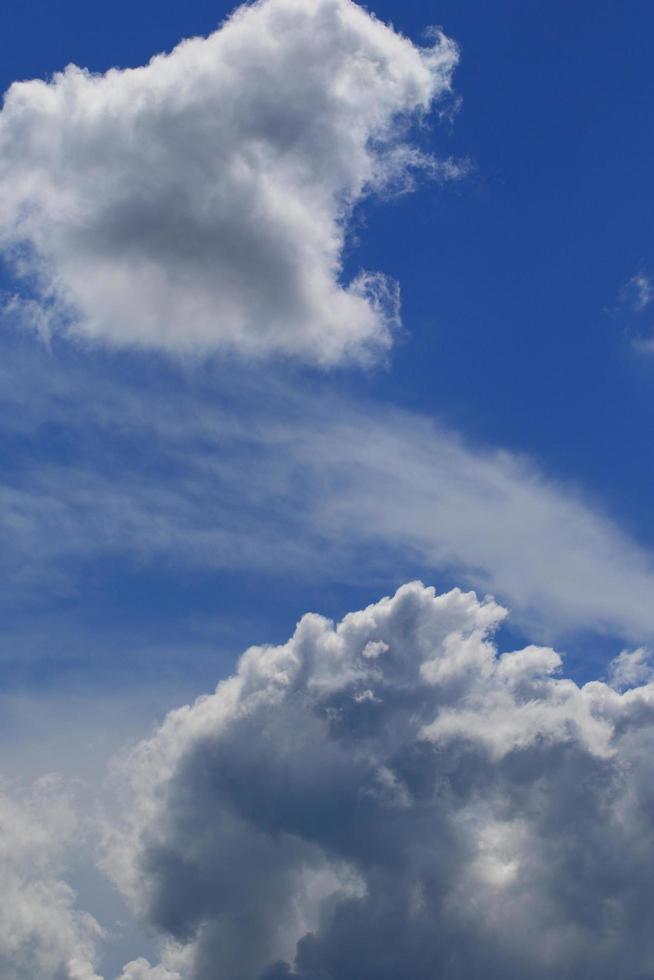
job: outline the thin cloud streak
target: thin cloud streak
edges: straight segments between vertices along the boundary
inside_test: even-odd
[[[188,567],[310,576],[316,581],[371,575],[381,583],[398,574],[448,575],[510,603],[516,618],[554,633],[578,629],[610,631],[639,643],[654,635],[654,569],[651,556],[581,494],[548,479],[534,464],[506,452],[472,448],[445,427],[417,414],[339,398],[320,391],[298,394],[291,384],[259,375],[242,384],[219,374],[210,385],[180,389],[172,406],[162,387],[141,390],[60,364],[54,358],[31,377],[32,400],[25,410],[2,413],[6,438],[15,427],[39,449],[19,458],[0,489],[0,518],[6,543],[1,563],[16,596],[72,589],[87,564],[106,556],[119,556],[133,566]],[[66,466],[50,455],[45,422],[55,432],[62,425],[68,433]],[[24,386],[5,377],[6,404],[23,404]]]

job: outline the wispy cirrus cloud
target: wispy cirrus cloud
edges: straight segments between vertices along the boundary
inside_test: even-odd
[[[644,312],[649,306],[654,299],[654,283],[649,275],[642,271],[630,278],[621,291],[621,296],[622,302],[635,312],[640,313]]]
[[[630,329],[633,349],[646,354],[654,351],[654,340],[651,335],[651,328],[647,325],[643,329],[644,317],[654,300],[654,281],[649,273],[641,270],[629,279],[621,289],[619,299],[620,304],[619,311],[623,317],[627,312],[633,319]]]
[[[325,390],[297,393],[289,382],[258,375],[239,380],[222,375],[217,396],[214,381],[195,387],[180,385],[172,403],[165,384],[140,389],[93,373],[90,358],[77,368],[44,358],[21,379],[20,369],[6,363],[5,407],[2,424],[9,447],[16,444],[12,431],[31,449],[17,454],[0,487],[0,518],[6,543],[1,560],[6,579],[14,581],[15,595],[56,588],[68,589],[104,556],[120,557],[130,567],[258,570],[268,574],[284,573],[319,581],[359,579],[363,572],[383,584],[391,576],[440,573],[501,597],[513,607],[515,617],[556,633],[580,628],[610,631],[636,643],[648,641],[654,632],[651,602],[654,579],[653,557],[578,490],[552,482],[534,463],[503,451],[470,446],[448,428],[418,414],[331,395]],[[24,394],[31,370],[30,398]]]

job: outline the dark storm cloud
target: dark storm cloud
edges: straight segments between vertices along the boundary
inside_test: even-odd
[[[120,764],[116,776],[122,794],[123,818],[108,850],[116,879],[145,918],[182,945],[188,962],[179,975],[197,980],[377,980],[453,978],[640,977],[652,971],[654,950],[649,928],[654,847],[651,749],[654,745],[654,687],[647,684],[622,693],[598,681],[581,687],[560,675],[560,656],[541,646],[499,656],[490,637],[505,613],[494,602],[456,591],[440,596],[414,583],[335,626],[318,616],[306,616],[286,646],[253,648],[242,657],[237,674],[220,685],[216,693],[170,715],[156,735]]]

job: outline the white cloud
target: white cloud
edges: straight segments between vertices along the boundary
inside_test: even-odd
[[[37,781],[30,790],[9,792],[4,785],[0,790],[0,889],[2,897],[0,905],[0,975],[6,980],[100,980],[94,969],[96,945],[102,934],[98,923],[89,915],[76,909],[74,893],[61,876],[64,854],[75,838],[77,822],[70,800],[56,779],[49,777]]]
[[[654,285],[649,275],[641,272],[632,277],[623,287],[621,297],[623,302],[631,308],[634,312],[639,313],[644,312],[654,299]]]
[[[415,582],[336,625],[317,615],[305,616],[286,645],[250,648],[242,657],[235,675],[220,684],[215,693],[170,714],[155,735],[116,764],[113,787],[116,816],[108,835],[108,865],[137,910],[146,920],[185,945],[187,959],[180,976],[194,980],[237,977],[241,980],[376,980],[499,977],[516,980],[570,976],[632,980],[653,974],[654,952],[649,917],[653,894],[652,749],[654,742],[654,684],[619,692],[599,681],[580,686],[560,674],[561,658],[550,648],[534,647],[499,655],[491,637],[506,612],[492,601],[455,590],[442,596]]]
[[[631,313],[640,316],[648,310],[654,298],[654,283],[650,275],[642,271],[629,279],[622,288],[620,292],[620,312],[624,313],[625,309]],[[634,349],[642,354],[651,354],[654,350],[654,339],[637,331],[634,324],[631,332],[631,342]]]
[[[641,647],[633,651],[625,650],[612,662],[609,675],[611,684],[619,690],[650,682],[654,679],[654,665],[652,661],[652,654],[650,650]]]
[[[154,346],[175,351],[233,350],[253,357],[276,352],[327,365],[349,357],[364,358],[389,347],[398,314],[397,288],[380,274],[362,272],[349,283],[341,282],[343,242],[351,209],[366,193],[409,186],[416,169],[451,177],[459,172],[452,160],[440,165],[406,141],[407,124],[447,92],[457,56],[455,45],[439,34],[431,47],[419,48],[348,0],[263,0],[242,8],[212,36],[184,41],[172,53],[154,58],[147,67],[93,75],[72,65],[50,81],[17,82],[9,89],[0,118],[0,242],[40,293],[39,331],[48,318],[82,336],[112,344]],[[34,298],[24,308],[25,319],[34,318]]]
[[[0,561],[11,603],[33,595],[69,593],[94,561],[111,555],[138,567],[223,569],[293,576],[292,582],[375,580],[383,590],[409,576],[439,574],[501,597],[517,620],[548,641],[572,629],[611,631],[633,645],[651,643],[654,633],[654,557],[579,489],[552,480],[532,462],[509,453],[467,445],[451,431],[418,414],[337,398],[323,389],[297,392],[256,373],[242,385],[223,374],[192,387],[174,378],[153,389],[109,379],[87,357],[77,370],[52,358],[39,368],[8,357],[0,369],[4,398],[0,427],[12,439],[30,439],[31,450],[0,484],[0,524],[4,541]],[[59,462],[44,433],[66,429],[65,463]],[[169,398],[167,383],[176,384],[175,400]]]
[[[184,980],[190,962],[189,949],[183,949],[173,945],[164,951],[162,962],[153,966],[148,960],[141,957],[125,965],[118,980]]]
[[[579,489],[552,481],[531,461],[508,452],[470,447],[452,432],[415,413],[354,410],[307,425],[302,436],[296,430],[289,438],[292,450],[307,469],[316,473],[316,486],[329,489],[316,494],[314,520],[326,538],[338,541],[381,542],[428,568],[447,568],[475,587],[503,597],[522,620],[550,630],[585,628],[614,630],[638,641],[654,635],[654,616],[651,599],[654,582],[654,562],[651,554],[632,540],[595,504],[585,499]]]

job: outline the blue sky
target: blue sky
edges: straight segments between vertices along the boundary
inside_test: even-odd
[[[448,194],[424,186],[392,206],[364,206],[367,228],[352,260],[391,271],[402,283],[404,316],[411,340],[394,351],[392,372],[371,379],[373,390],[409,406],[442,414],[474,437],[537,455],[554,474],[581,481],[600,494],[623,520],[636,520],[638,535],[652,534],[647,497],[649,456],[647,442],[652,420],[648,359],[635,357],[629,339],[648,330],[647,316],[635,319],[619,303],[619,291],[632,276],[652,269],[650,179],[652,148],[646,110],[651,74],[648,40],[653,13],[648,3],[507,3],[451,2],[434,6],[410,1],[402,5],[379,3],[370,8],[416,40],[436,20],[463,49],[454,87],[464,104],[454,120],[431,132],[428,137],[439,150],[472,158],[475,176]],[[84,3],[36,4],[27,1],[6,13],[2,56],[3,88],[18,78],[46,77],[71,61],[97,70],[142,64],[155,52],[169,49],[182,37],[210,31],[230,10],[229,4],[171,4],[114,4],[101,12]]]
[[[344,147],[321,143],[323,105],[308,121],[294,102],[294,76],[280,97],[293,105],[275,116],[277,92],[256,92],[256,59],[231,92],[242,116],[214,133],[212,113],[229,115],[229,96],[189,104],[129,123],[140,81],[119,109],[79,136],[62,102],[43,113],[37,88],[26,89],[24,112],[7,100],[0,137],[0,188],[9,204],[0,212],[4,314],[0,326],[0,517],[3,530],[2,767],[12,778],[57,770],[95,785],[112,753],[148,733],[167,710],[215,687],[251,643],[283,643],[308,610],[339,619],[418,577],[441,592],[458,585],[492,595],[512,613],[496,630],[503,650],[533,642],[552,645],[566,653],[566,674],[578,682],[606,678],[619,651],[648,648],[654,636],[654,522],[652,516],[654,393],[654,277],[651,96],[653,8],[646,1],[480,0],[378,0],[367,8],[418,46],[433,43],[435,25],[459,47],[444,51],[421,115],[413,88],[384,94],[387,130],[373,131],[378,105],[357,109],[380,142],[361,171],[348,159],[348,127],[336,119]],[[2,13],[0,85],[51,77],[71,63],[98,73],[141,66],[187,37],[210,35],[232,11],[231,5],[205,2],[24,2]],[[202,182],[232,125],[236,142],[251,125],[263,143],[290,155],[281,127],[295,134],[298,155],[278,177],[288,212],[257,243],[261,219],[236,182],[219,200]],[[179,170],[162,176],[161,197],[150,194],[161,145]],[[429,85],[414,54],[397,50],[415,87]],[[215,287],[212,277],[226,255],[222,234],[238,257]],[[312,297],[302,292],[305,249],[314,258]],[[103,969],[117,972],[133,949],[119,945]],[[87,886],[89,905],[111,903],[97,883]],[[214,344],[212,316],[236,324]],[[367,165],[398,169],[393,179],[365,176]],[[225,222],[216,232],[205,221],[207,202]],[[57,291],[62,281],[78,303],[72,314]],[[316,210],[296,218],[294,192]],[[340,194],[354,201],[351,213],[336,210]],[[401,297],[401,328],[395,321],[395,285]],[[409,120],[404,130],[390,130],[397,113]],[[197,281],[201,300],[179,285]],[[79,100],[96,97],[82,79]],[[134,145],[113,163],[116,144]],[[450,161],[449,180],[434,161]],[[361,269],[382,275],[359,281]]]
[[[420,142],[440,155],[470,159],[471,173],[450,186],[419,181],[414,193],[388,201],[370,200],[359,205],[345,267],[381,269],[401,285],[404,333],[384,368],[336,370],[329,379],[331,389],[424,413],[457,430],[470,444],[528,454],[548,477],[575,488],[624,527],[643,546],[651,545],[651,357],[634,347],[634,338],[648,335],[650,310],[636,313],[620,295],[629,280],[652,269],[650,196],[651,135],[644,108],[652,72],[647,41],[652,14],[647,4],[600,4],[444,3],[435,11],[423,3],[379,4],[373,10],[418,42],[434,20],[462,47],[453,85],[460,109],[420,134]],[[267,576],[264,585],[254,573],[201,575],[190,589],[173,568],[131,568],[129,573],[90,556],[91,577],[74,596],[45,596],[49,615],[66,624],[62,643],[75,661],[90,632],[120,629],[119,621],[137,619],[147,648],[160,644],[162,612],[180,642],[189,643],[189,613],[215,619],[217,592],[222,630],[230,636],[243,589],[277,597],[257,604],[267,630],[283,636],[306,605],[335,614],[348,607],[347,593],[335,579],[293,597]],[[71,61],[100,72],[112,66],[135,66],[184,37],[210,31],[230,10],[214,4],[115,4],[103,11],[78,3],[40,5],[26,2],[4,14],[2,88],[16,79],[46,77]],[[54,356],[58,366],[73,361],[81,374],[85,364],[136,386],[193,385],[193,378],[171,363],[144,363],[143,358],[76,350],[60,345]],[[74,459],[80,445],[64,426],[30,443],[32,458]],[[128,461],[139,443],[116,445],[113,432],[87,434],[94,450]],[[35,683],[57,681],[57,658],[38,644],[41,664]],[[193,368],[204,380],[204,390],[221,387],[219,362]],[[26,451],[20,437],[8,443],[3,462],[8,473]],[[114,658],[110,641],[98,661],[84,655],[83,672],[103,671],[103,656]],[[311,374],[296,369],[292,384],[315,384]],[[42,364],[49,356],[30,348],[25,354]],[[25,619],[19,614],[12,621],[20,635]],[[21,661],[11,666],[21,678],[26,669]],[[239,627],[236,644],[249,641]],[[377,592],[360,584],[366,599]],[[389,588],[397,579],[389,568]]]
[[[635,321],[619,305],[619,291],[634,274],[651,269],[651,204],[647,195],[652,151],[646,109],[651,76],[648,42],[652,13],[648,3],[477,3],[458,3],[376,4],[374,11],[417,40],[435,19],[461,45],[462,59],[456,73],[456,92],[464,102],[455,120],[428,134],[439,150],[472,158],[475,176],[450,194],[423,187],[394,206],[364,207],[369,233],[363,234],[353,261],[390,270],[402,283],[405,320],[412,340],[394,353],[392,373],[371,383],[407,405],[444,414],[476,437],[538,455],[556,474],[581,480],[601,493],[624,519],[636,518],[640,535],[649,531],[646,487],[651,406],[648,359],[634,357],[628,338],[635,332],[647,333],[647,319]],[[46,77],[71,61],[97,70],[142,64],[155,52],[169,49],[182,37],[210,31],[230,10],[229,4],[157,4],[115,4],[101,12],[84,3],[39,4],[25,2],[5,14],[2,88],[18,78]],[[607,441],[612,447],[610,466],[604,451]]]

